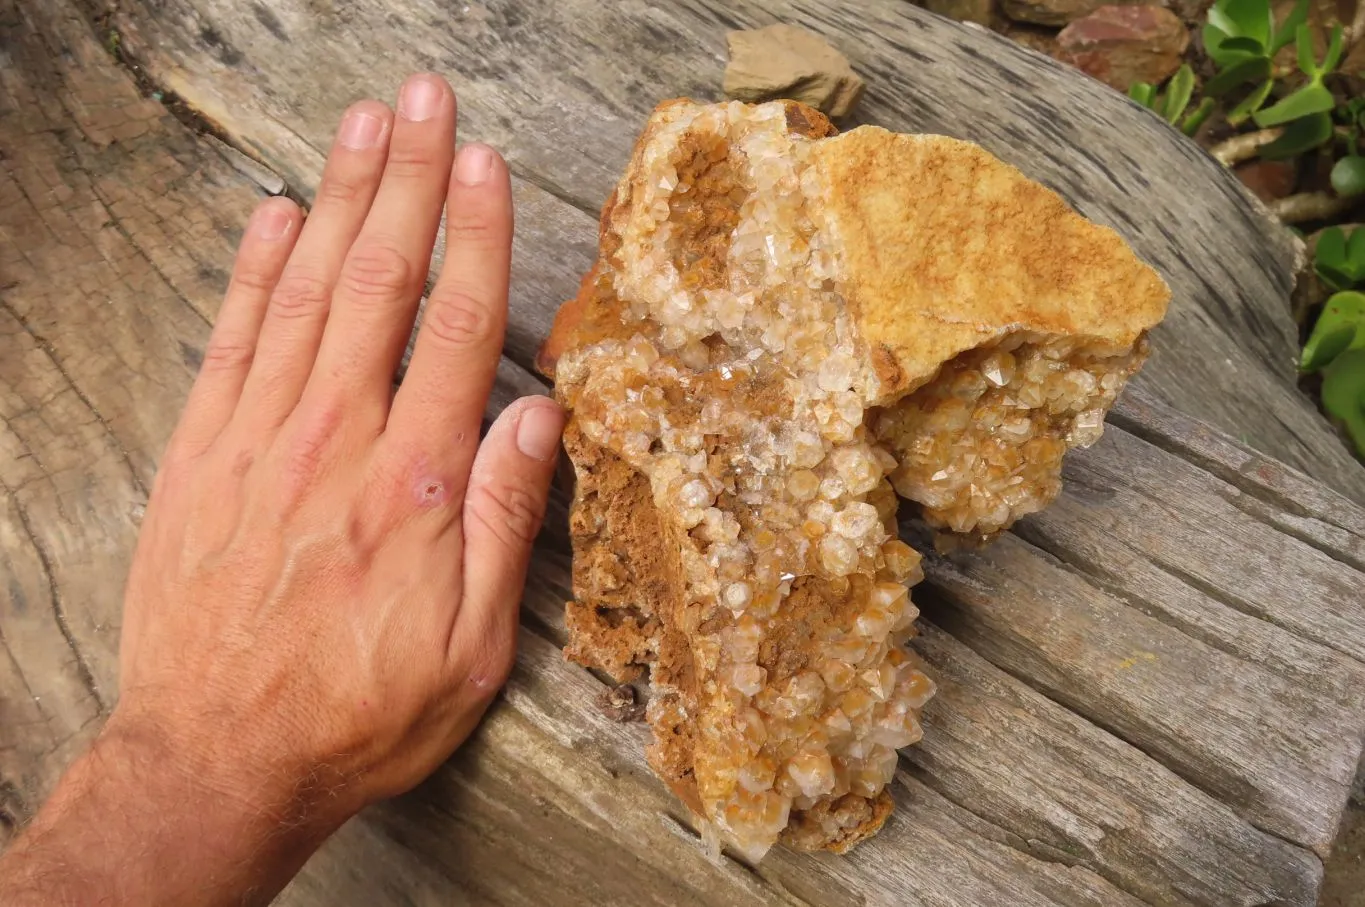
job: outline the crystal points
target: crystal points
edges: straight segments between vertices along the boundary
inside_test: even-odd
[[[753,859],[775,844],[842,852],[878,829],[890,811],[897,750],[921,739],[920,713],[935,687],[904,644],[918,614],[906,588],[922,578],[919,555],[897,537],[897,493],[940,531],[989,537],[1058,494],[1063,453],[1098,440],[1106,411],[1145,356],[1145,334],[1164,314],[1168,290],[1112,232],[1082,220],[1055,195],[972,145],[943,137],[898,135],[865,126],[839,137],[823,115],[795,102],[705,105],[675,100],[655,110],[602,217],[599,257],[576,299],[563,305],[539,362],[571,415],[564,440],[578,476],[572,513],[574,600],[567,605],[568,656],[625,680],[650,672],[651,766],[714,833]]]

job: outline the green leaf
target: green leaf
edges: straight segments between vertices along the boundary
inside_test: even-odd
[[[1284,21],[1278,27],[1269,45],[1269,55],[1273,56],[1284,47],[1295,40],[1298,27],[1306,21],[1309,7],[1309,0],[1299,0]]]
[[[1314,51],[1311,32],[1307,24],[1298,25],[1295,33],[1297,60],[1300,70],[1311,78],[1318,75],[1318,71]]]
[[[1269,95],[1274,85],[1273,79],[1266,79],[1227,114],[1226,119],[1230,125],[1237,126],[1242,124],[1262,107]]]
[[[1365,229],[1358,229],[1352,233],[1349,242],[1343,229],[1339,227],[1330,227],[1320,234],[1315,247],[1314,264],[1318,276],[1334,290],[1349,290],[1365,283]]]
[[[1344,291],[1351,290],[1357,283],[1356,279],[1347,271],[1335,266],[1320,263],[1315,266],[1315,270],[1319,277],[1334,291]]]
[[[1350,347],[1356,336],[1357,330],[1356,325],[1338,325],[1334,328],[1322,329],[1316,328],[1302,350],[1299,368],[1304,373],[1316,372],[1327,366]]]
[[[1332,30],[1328,50],[1319,70],[1319,74],[1326,74],[1335,70],[1341,59],[1343,48],[1343,30],[1341,25],[1335,25]]]
[[[1157,88],[1150,83],[1138,82],[1129,87],[1128,96],[1139,104],[1148,108],[1152,108],[1156,99]]]
[[[1360,457],[1365,457],[1365,349],[1350,349],[1337,357],[1325,371],[1322,392],[1323,407],[1331,415],[1342,422]]]
[[[1365,229],[1359,228],[1351,233],[1346,243],[1345,259],[1350,270],[1359,280],[1365,281]]]
[[[1343,229],[1337,225],[1323,230],[1318,238],[1314,251],[1315,262],[1345,267],[1348,261],[1348,253],[1347,238]]]
[[[1267,56],[1262,48],[1254,40],[1247,44],[1243,42],[1251,39],[1237,39],[1211,24],[1205,26],[1202,33],[1204,46],[1209,56],[1220,69],[1254,58]],[[1227,45],[1232,41],[1232,46]]]
[[[1365,158],[1356,154],[1338,159],[1331,172],[1330,179],[1333,190],[1340,196],[1347,197],[1365,194]]]
[[[1294,121],[1287,125],[1281,136],[1259,149],[1260,156],[1269,160],[1287,159],[1296,156],[1321,145],[1332,138],[1333,126],[1329,115],[1325,113],[1317,113]]]
[[[1188,136],[1194,136],[1200,127],[1209,117],[1215,109],[1215,101],[1211,98],[1204,98],[1194,111],[1187,116],[1181,126],[1181,131]]]
[[[1237,23],[1233,20],[1221,9],[1219,5],[1216,4],[1208,10],[1206,29],[1215,29],[1223,39],[1232,36],[1241,34]],[[1208,43],[1206,40],[1206,50]]]
[[[1223,0],[1214,6],[1225,17],[1233,22],[1235,30],[1228,33],[1254,39],[1260,42],[1263,47],[1268,44],[1273,24],[1273,19],[1269,0]]]
[[[1160,112],[1163,117],[1171,124],[1176,124],[1184,112],[1192,96],[1195,83],[1195,78],[1192,68],[1187,64],[1183,64],[1167,84],[1165,97]]]
[[[1220,97],[1240,85],[1249,82],[1259,82],[1271,76],[1271,61],[1264,56],[1241,60],[1223,69],[1204,86],[1204,93],[1211,97]]]
[[[1266,56],[1265,47],[1257,40],[1244,37],[1228,37],[1222,43],[1221,48],[1226,51],[1237,51],[1260,56]]]
[[[1261,110],[1254,115],[1255,124],[1263,128],[1283,124],[1312,115],[1328,113],[1335,105],[1335,99],[1330,91],[1320,83],[1315,82],[1305,86],[1268,108]],[[1326,119],[1330,133],[1331,121],[1329,115]]]
[[[1316,371],[1326,366],[1348,348],[1365,346],[1365,294],[1354,292],[1338,292],[1327,300],[1308,339],[1303,348],[1300,368],[1307,372]]]

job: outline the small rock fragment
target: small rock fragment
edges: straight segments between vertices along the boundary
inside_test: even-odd
[[[1175,72],[1189,43],[1189,33],[1179,18],[1167,9],[1154,6],[1103,6],[1086,16],[1071,23],[1058,36],[1058,58],[1118,90],[1126,91],[1136,82],[1159,84]]]
[[[994,20],[995,0],[923,0],[923,8],[939,15],[959,21],[972,22],[985,26],[990,26]]]
[[[1104,0],[1002,0],[1001,7],[1006,16],[1014,21],[1054,26],[1063,26],[1088,15],[1101,7],[1109,4]]]
[[[627,683],[604,689],[597,698],[597,704],[602,713],[611,720],[622,723],[628,723],[642,720],[645,713],[645,705],[638,703],[636,690]]]
[[[1056,58],[1058,46],[1056,30],[1047,27],[1029,24],[1021,24],[1007,20],[999,24],[996,30],[1019,45],[1048,57]]]
[[[1233,172],[1243,184],[1262,201],[1267,203],[1290,195],[1294,189],[1296,177],[1296,170],[1293,161],[1276,161],[1258,159],[1238,165]]]
[[[779,24],[759,29],[729,32],[727,38],[730,59],[725,72],[723,87],[727,97],[748,102],[759,102],[777,99],[793,99],[814,107],[832,117],[844,117],[854,109],[864,91],[864,82],[852,69],[846,58],[822,37],[794,26]]]

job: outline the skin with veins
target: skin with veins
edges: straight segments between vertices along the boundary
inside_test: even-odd
[[[921,577],[918,554],[895,536],[899,492],[941,531],[988,537],[1057,495],[1062,454],[1097,439],[1108,407],[1145,355],[1145,333],[1165,314],[1167,288],[1110,230],[1085,222],[1052,193],[973,145],[941,137],[897,135],[866,126],[839,137],[821,114],[795,103],[701,105],[675,100],[655,110],[602,217],[599,257],[576,298],[563,306],[540,358],[570,416],[565,442],[578,476],[571,522],[575,600],[568,604],[569,657],[625,680],[649,670],[650,763],[714,834],[754,859],[779,840],[798,849],[844,851],[884,823],[898,749],[920,739],[920,710],[935,688],[904,647],[917,613],[906,588]]]

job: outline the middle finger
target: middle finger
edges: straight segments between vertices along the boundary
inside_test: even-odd
[[[411,332],[421,291],[426,279],[448,187],[454,154],[455,96],[446,81],[430,74],[411,77],[402,88],[386,167],[373,206],[343,265],[315,368],[306,393],[344,401],[351,413],[367,413],[374,433],[382,429],[388,409],[394,372]]]

